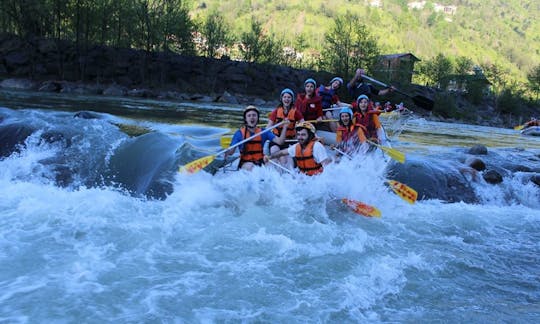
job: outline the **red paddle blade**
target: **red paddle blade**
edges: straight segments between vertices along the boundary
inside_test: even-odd
[[[367,217],[381,217],[381,212],[377,208],[358,201],[346,198],[343,198],[341,201],[349,207],[356,213]]]

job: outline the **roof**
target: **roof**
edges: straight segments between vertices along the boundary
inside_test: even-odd
[[[405,57],[410,56],[411,59],[415,61],[420,61],[420,59],[419,59],[411,53],[400,53],[396,54],[392,54],[382,55],[379,57],[382,59],[392,59]]]

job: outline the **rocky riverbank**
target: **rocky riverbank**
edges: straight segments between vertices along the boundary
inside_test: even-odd
[[[204,102],[204,103],[217,102],[242,105],[253,104],[264,107],[273,107],[277,105],[280,91],[287,87],[299,92],[305,79],[312,77],[324,84],[334,76],[326,72],[296,69],[275,65],[256,64],[222,59],[182,56],[171,53],[148,53],[144,51],[128,49],[118,49],[102,46],[94,46],[83,51],[70,42],[60,40],[35,38],[23,39],[13,35],[1,34],[0,39],[0,89],[11,89],[84,95],[124,96],[170,100]],[[528,117],[505,116],[497,113],[492,101],[474,107],[474,113],[464,98],[456,97],[456,109],[467,111],[468,118],[446,118],[442,115],[416,107],[405,97],[396,95],[379,100],[403,101],[417,115],[431,120],[466,123],[500,127],[512,127]],[[411,91],[432,98],[436,96],[435,90],[416,85]],[[351,101],[343,86],[338,93],[344,102]]]

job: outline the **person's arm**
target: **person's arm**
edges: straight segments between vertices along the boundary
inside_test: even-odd
[[[297,109],[295,111],[295,120],[298,124],[298,122],[303,122],[304,120],[304,118],[301,112]]]
[[[322,164],[324,167],[332,162],[332,160],[328,155],[324,146],[320,142],[316,142],[313,147],[313,155],[316,162]]]
[[[347,87],[349,90],[350,91],[354,90],[356,83],[361,80],[363,74],[365,74],[365,72],[363,69],[359,68],[358,68],[354,76],[347,85]]]
[[[286,148],[270,154],[271,155],[265,155],[264,158],[264,162],[266,163],[270,160],[278,158],[289,155],[288,148]]]
[[[242,141],[242,135],[239,129],[234,134],[232,139],[231,142],[230,146],[232,146],[241,141]],[[224,153],[224,158],[226,159],[228,156],[233,155],[236,149],[236,147],[233,147]]]
[[[283,123],[281,127],[282,127],[281,133],[279,137],[274,136],[272,140],[275,143],[279,145],[283,145],[285,142],[287,129],[290,122],[289,123],[288,119],[285,119],[285,123]]]
[[[267,128],[268,128],[272,127],[275,123],[277,116],[276,109],[274,109],[270,114],[268,121]]]

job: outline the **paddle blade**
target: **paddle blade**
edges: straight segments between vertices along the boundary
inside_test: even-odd
[[[229,147],[232,141],[232,137],[230,136],[224,136],[220,137],[220,146],[224,149]]]
[[[358,201],[346,198],[343,198],[341,201],[350,208],[356,213],[367,217],[381,217],[381,212],[377,208],[363,203]]]
[[[378,144],[379,148],[380,148],[385,152],[393,159],[399,162],[400,163],[404,163],[405,161],[405,154],[397,150],[392,148],[379,145]]]
[[[184,173],[188,173],[190,174],[198,172],[208,165],[214,160],[216,156],[215,155],[211,155],[196,160],[186,164],[183,166],[179,168],[179,172]]]
[[[415,190],[408,186],[404,184],[394,180],[388,180],[387,182],[390,186],[391,189],[401,198],[409,203],[413,204],[417,201],[418,194]]]
[[[515,125],[514,130],[522,130],[523,129],[525,125],[517,125],[519,126],[516,126]]]

